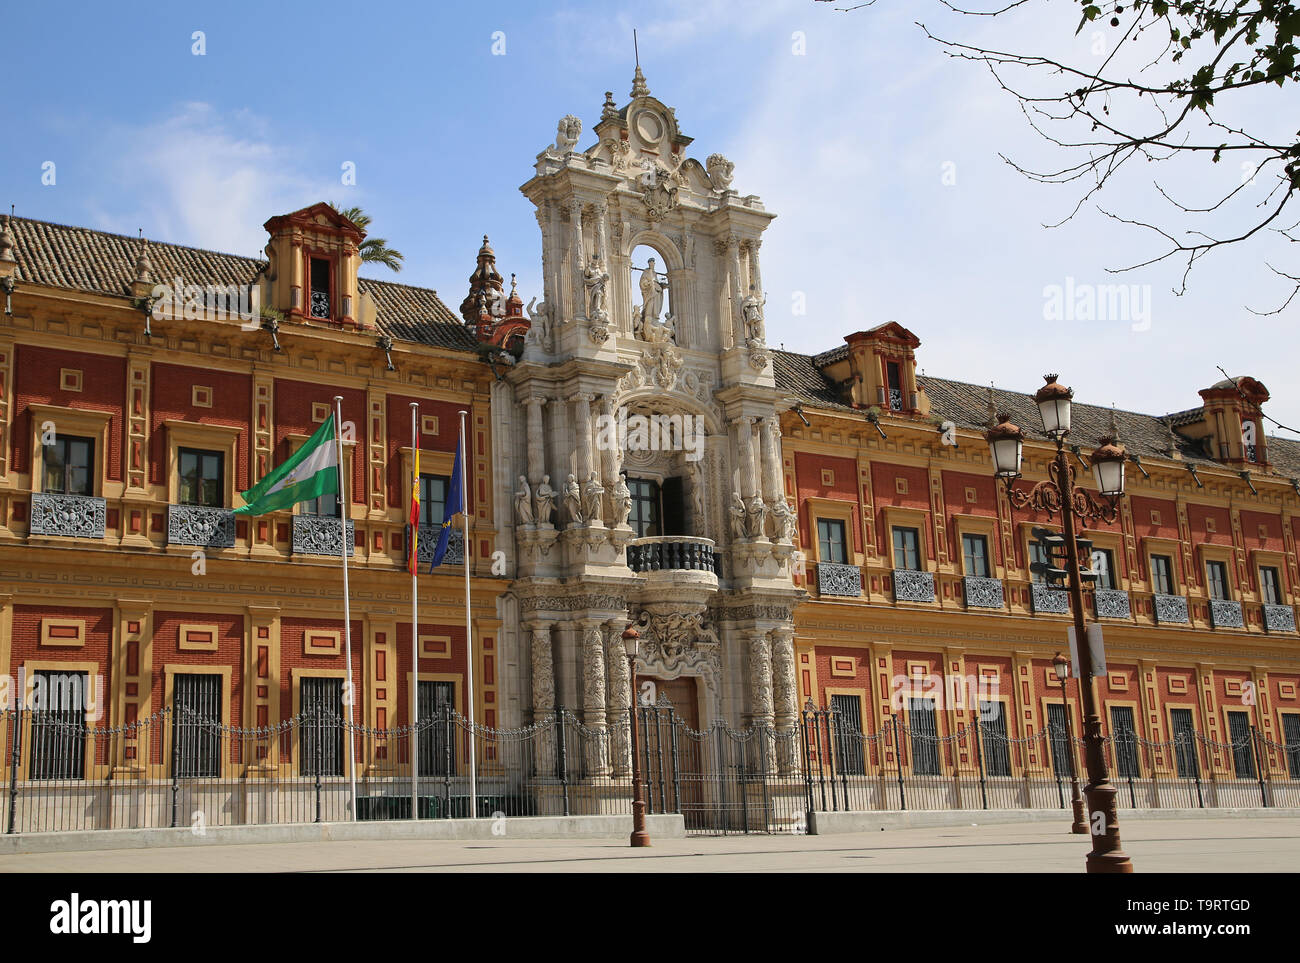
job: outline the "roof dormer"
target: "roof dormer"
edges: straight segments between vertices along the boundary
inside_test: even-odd
[[[1224,379],[1199,393],[1203,401],[1203,424],[1212,457],[1218,461],[1246,468],[1255,467],[1266,469],[1268,464],[1262,410],[1262,405],[1269,400],[1269,392],[1263,384],[1248,375]]]
[[[270,235],[267,249],[272,306],[292,321],[350,328],[362,327],[357,320],[359,247],[366,234],[327,203],[322,202],[292,213],[271,218],[263,225]]]
[[[848,348],[849,374],[848,395],[853,405],[865,408],[878,407],[882,410],[900,414],[916,412],[920,407],[915,368],[915,350],[921,342],[910,330],[895,322],[889,322],[866,331],[854,333],[845,337]]]

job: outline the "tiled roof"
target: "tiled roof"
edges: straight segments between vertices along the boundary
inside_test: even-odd
[[[774,351],[774,373],[778,390],[810,406],[845,411],[858,410],[840,401],[834,383],[823,374],[818,365],[826,355],[806,356],[783,351]],[[959,428],[983,430],[989,417],[989,387],[918,374],[917,383],[929,399],[931,416],[954,422]],[[1201,408],[1160,416],[1117,410],[1113,412],[1120,439],[1126,450],[1145,459],[1169,459],[1169,429],[1200,420]],[[1005,413],[1031,437],[1039,435],[1040,417],[1031,393],[994,389],[993,400],[997,413]],[[1113,409],[1076,402],[1072,407],[1073,435],[1084,445],[1095,443],[1110,427]],[[1267,450],[1273,473],[1290,477],[1300,477],[1300,441],[1268,437]],[[1198,443],[1175,433],[1175,443],[1183,462],[1199,465],[1215,465]]]
[[[129,297],[140,247],[140,239],[112,233],[15,217],[10,221],[19,282],[111,296]],[[359,277],[359,289],[375,299],[379,330],[398,340],[469,352],[476,351],[476,342],[431,289]],[[172,244],[149,241],[148,248],[152,278],[158,283],[180,275],[187,284],[210,285],[252,284],[268,263],[264,260]]]

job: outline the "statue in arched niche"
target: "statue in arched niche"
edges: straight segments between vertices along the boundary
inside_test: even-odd
[[[648,266],[642,270],[639,286],[643,302],[635,312],[638,323],[638,335],[644,340],[655,343],[664,342],[671,342],[675,340],[675,327],[671,315],[661,322],[659,316],[663,308],[664,293],[668,288],[667,282],[660,279],[655,269],[656,262],[653,257],[648,259]]]

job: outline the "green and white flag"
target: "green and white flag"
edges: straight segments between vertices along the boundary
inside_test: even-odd
[[[261,515],[291,507],[295,504],[316,498],[325,493],[337,493],[339,489],[337,448],[334,436],[334,417],[332,414],[299,450],[250,489],[241,493],[246,504],[234,510],[234,514]]]

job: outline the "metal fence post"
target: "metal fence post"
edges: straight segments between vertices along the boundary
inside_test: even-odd
[[[825,755],[821,742],[821,731],[820,718],[824,710],[820,709],[813,709],[812,718],[814,739],[818,763],[818,781],[820,789],[822,811],[828,811],[827,807],[825,781]]]
[[[454,734],[453,707],[447,703],[442,708],[444,735],[443,758],[443,781],[444,785],[443,804],[443,818],[452,819],[450,800],[454,752]]]
[[[671,707],[669,711],[670,745],[672,768],[674,811],[680,813],[682,809],[681,802],[680,766],[677,725],[679,721],[675,716],[675,712]]]
[[[313,707],[315,719],[314,775],[315,811],[314,822],[321,823],[321,772],[323,768],[323,707],[318,705]]]
[[[987,786],[982,754],[982,744],[979,726],[979,714],[973,714],[974,739],[974,745],[977,761],[981,794],[982,808],[988,810]]]
[[[9,784],[9,808],[6,833],[11,834],[15,832],[15,825],[17,790],[19,733],[21,726],[21,708],[16,708],[8,714],[10,721],[10,761]]]
[[[904,783],[901,767],[902,763],[902,752],[899,734],[897,715],[891,715],[891,722],[893,731],[896,762],[897,778],[900,796],[900,809],[905,811],[906,807]]]
[[[1257,775],[1257,779],[1261,797],[1261,806],[1268,808],[1268,803],[1263,775],[1263,763],[1265,758],[1264,753],[1257,750],[1257,742],[1259,735],[1256,727],[1253,723],[1250,727],[1251,735],[1251,750]]]
[[[807,812],[811,813],[814,808],[811,763],[811,758],[807,733],[808,715],[806,706],[800,715],[800,726],[804,765],[804,777],[807,807]],[[806,813],[805,819],[809,818]]]
[[[556,709],[557,737],[556,741],[557,759],[557,766],[562,788],[563,804],[563,816],[570,816],[570,808],[569,787],[567,769],[567,750],[565,738],[564,707],[560,704]]]
[[[172,741],[171,766],[172,773],[171,786],[171,814],[170,827],[175,828],[177,824],[178,810],[179,776],[179,761],[181,736],[179,730],[179,716],[174,716],[171,728],[172,732]]]

